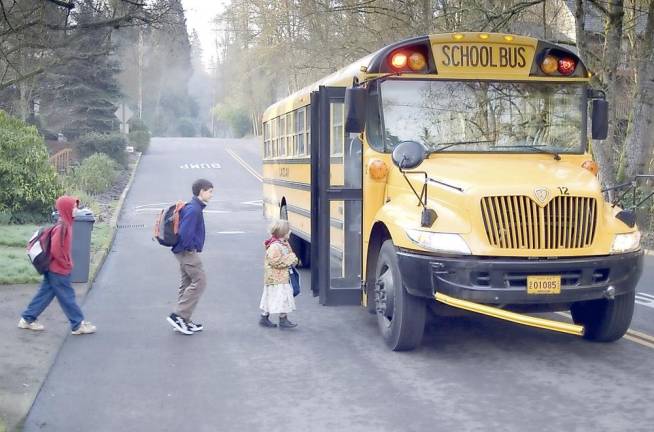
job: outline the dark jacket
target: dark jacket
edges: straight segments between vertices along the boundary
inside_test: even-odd
[[[184,206],[180,212],[180,227],[178,235],[178,243],[173,247],[172,252],[176,254],[185,251],[194,251],[201,252],[205,241],[205,227],[203,215],[203,210],[207,205],[194,195],[192,200]]]

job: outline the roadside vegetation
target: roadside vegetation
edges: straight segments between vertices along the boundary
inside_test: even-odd
[[[57,173],[48,160],[48,153],[44,140],[35,128],[0,111],[0,187],[1,195],[0,203],[0,284],[39,283],[40,277],[29,262],[26,255],[26,242],[40,226],[52,223],[53,206],[57,197],[63,194],[77,196],[82,207],[90,208],[95,218],[91,241],[91,276],[95,272],[111,242],[112,230],[110,220],[116,210],[116,204],[129,178],[133,160],[125,151],[126,139],[120,135],[87,134],[77,144],[78,154],[86,154],[63,172]]]

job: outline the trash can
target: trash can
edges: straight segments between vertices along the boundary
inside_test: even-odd
[[[78,282],[87,282],[89,277],[91,246],[91,235],[95,219],[93,213],[90,209],[78,209],[74,214],[72,248],[72,257],[74,265],[71,275],[71,281],[75,283]]]
[[[95,219],[92,211],[87,208],[82,209],[76,209],[74,215],[73,228],[72,251],[73,268],[71,274],[71,282],[76,283],[87,282],[89,277],[91,245],[91,235]],[[57,221],[59,217],[58,212],[52,212],[53,221]]]

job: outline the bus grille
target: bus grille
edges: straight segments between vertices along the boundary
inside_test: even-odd
[[[588,247],[592,245],[596,231],[597,217],[597,206],[595,198],[564,196],[559,196],[552,199],[546,206],[542,207],[530,198],[526,196],[495,196],[483,198],[481,203],[482,217],[489,242],[493,247],[505,249],[557,249],[561,248],[572,249]]]

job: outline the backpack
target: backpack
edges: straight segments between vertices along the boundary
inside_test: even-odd
[[[187,204],[181,201],[177,201],[176,204],[172,205],[166,209],[162,209],[155,222],[154,231],[154,238],[162,245],[168,247],[172,247],[176,245],[178,241],[178,237],[180,222],[180,211]]]
[[[27,255],[31,263],[39,274],[43,274],[48,271],[52,259],[50,249],[53,231],[57,224],[40,228],[32,235],[27,244]]]

